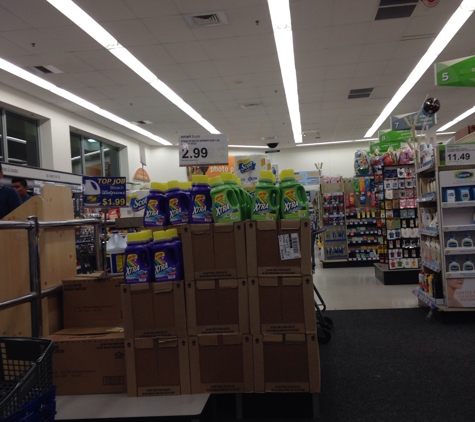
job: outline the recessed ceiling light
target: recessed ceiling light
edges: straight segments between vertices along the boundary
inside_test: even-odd
[[[371,137],[390,115],[396,107],[419,80],[426,71],[432,64],[472,14],[475,8],[475,0],[463,0],[460,5],[447,22],[436,38],[432,43],[424,55],[390,101],[383,110],[380,115],[365,135],[365,137]]]

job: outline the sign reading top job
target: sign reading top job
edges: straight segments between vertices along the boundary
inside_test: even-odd
[[[126,205],[126,177],[93,177],[83,176],[82,180],[83,192],[83,206],[88,207],[98,207],[102,208],[107,207],[120,207]]]
[[[208,134],[204,135],[179,135],[179,167],[194,166],[202,166],[220,164],[228,164],[228,142],[227,135],[221,134]]]

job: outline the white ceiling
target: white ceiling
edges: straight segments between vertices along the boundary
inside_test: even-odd
[[[291,127],[266,0],[75,0],[78,4],[155,74],[222,133],[228,134],[230,144],[265,145],[261,138],[277,136],[281,147],[294,146]],[[411,18],[374,21],[380,0],[290,0],[302,128],[303,132],[309,132],[303,142],[315,142],[315,131],[320,131],[321,141],[361,139],[432,42],[461,0],[441,0],[436,7],[428,8],[420,1]],[[0,5],[0,57],[22,67],[54,65],[65,73],[44,75],[43,78],[129,121],[149,120],[154,123],[143,128],[176,144],[178,133],[206,133],[203,128],[172,104],[80,29],[44,0],[1,0]],[[439,126],[475,105],[471,88],[434,87],[434,72],[432,66],[392,114],[399,114],[417,111],[427,95],[440,98]],[[1,82],[34,95],[146,142],[152,142],[0,70]],[[475,13],[466,23],[436,61],[443,61],[475,54]],[[206,13],[224,11],[230,24],[190,29],[182,15]],[[347,100],[350,89],[375,87],[371,98]],[[458,123],[452,130],[474,123],[475,116]],[[248,109],[240,107],[245,103],[259,103],[263,107]],[[403,37],[427,35],[433,34],[427,38],[401,41]],[[389,128],[388,121],[381,129]]]

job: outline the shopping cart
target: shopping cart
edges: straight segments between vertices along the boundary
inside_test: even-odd
[[[53,421],[56,411],[55,388],[52,384],[52,359],[54,347],[52,340],[44,339],[13,337],[0,337],[0,422],[46,422]]]
[[[325,316],[324,313],[326,310],[326,305],[314,282],[313,288],[315,294],[318,299],[319,300],[315,299],[315,306],[317,326],[319,326],[319,329],[317,329],[318,340],[320,344],[325,344],[330,341],[332,336],[331,331],[334,327],[333,322],[330,318]],[[315,244],[317,239],[317,235],[326,231],[325,227],[312,231],[311,242],[312,264],[312,274],[314,274],[316,265],[315,252]]]

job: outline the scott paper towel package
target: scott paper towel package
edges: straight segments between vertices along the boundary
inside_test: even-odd
[[[243,186],[256,185],[258,181],[261,170],[270,170],[271,168],[270,160],[266,156],[265,154],[255,154],[257,155],[235,156],[235,173],[237,177],[241,179]]]

